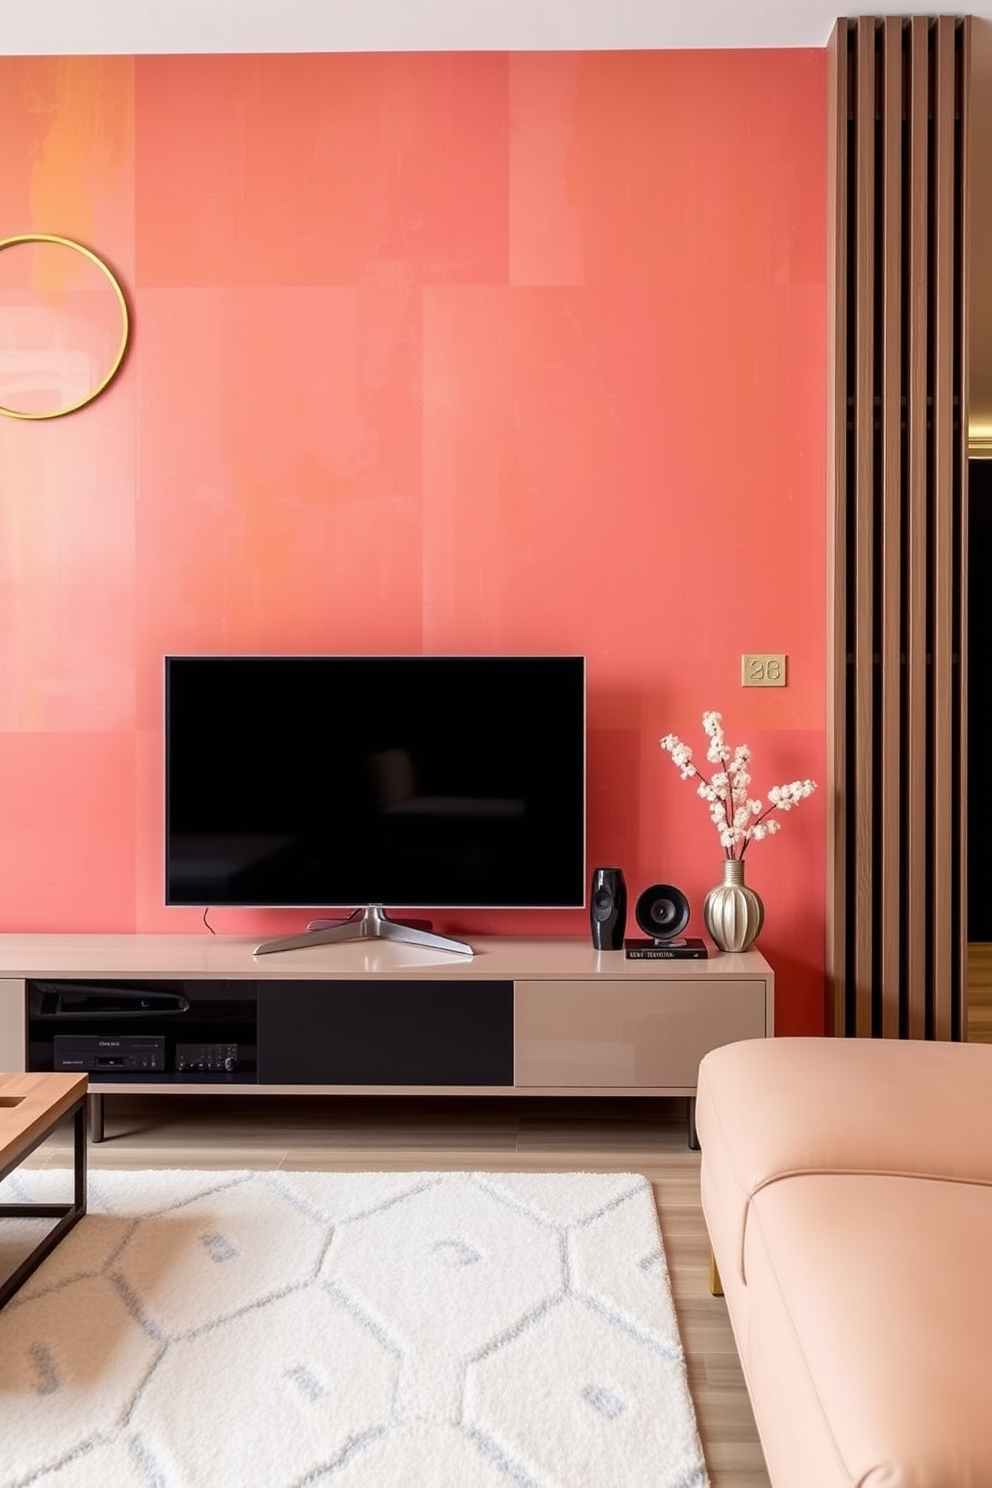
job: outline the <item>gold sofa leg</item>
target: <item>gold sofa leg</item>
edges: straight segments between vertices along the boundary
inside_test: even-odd
[[[724,1293],[716,1261],[711,1250],[710,1255],[710,1290],[712,1295],[717,1296],[723,1296]]]

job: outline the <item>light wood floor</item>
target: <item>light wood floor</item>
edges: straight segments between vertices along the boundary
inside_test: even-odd
[[[602,1101],[329,1098],[313,1101],[295,1098],[140,1098],[124,1096],[106,1099],[106,1141],[89,1147],[90,1168],[187,1167],[346,1170],[477,1170],[552,1171],[563,1169],[640,1172],[652,1183],[705,1456],[714,1488],[768,1488],[768,1480],[723,1300],[709,1294],[708,1244],[699,1202],[699,1154],[686,1147],[685,1101],[630,1100]],[[31,1160],[46,1166],[69,1166],[67,1141],[56,1135]]]

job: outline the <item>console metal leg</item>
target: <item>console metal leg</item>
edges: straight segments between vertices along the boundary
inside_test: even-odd
[[[699,1143],[696,1128],[696,1096],[689,1096],[687,1100],[687,1146],[693,1150],[699,1150]]]
[[[104,1095],[90,1092],[87,1097],[89,1112],[89,1130],[90,1140],[95,1143],[102,1142],[104,1138]]]

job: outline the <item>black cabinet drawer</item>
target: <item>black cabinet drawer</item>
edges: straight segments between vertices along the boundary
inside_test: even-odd
[[[258,983],[258,1079],[264,1084],[513,1086],[513,985],[512,981],[336,980],[323,981],[266,981]]]

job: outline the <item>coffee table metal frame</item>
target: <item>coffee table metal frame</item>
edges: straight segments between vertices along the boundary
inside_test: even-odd
[[[58,1221],[10,1274],[0,1282],[0,1309],[4,1306],[53,1249],[86,1212],[87,1182],[86,1078],[78,1079],[76,1097],[66,1109],[64,1102],[64,1077],[53,1076],[62,1086],[62,1095],[52,1103],[56,1113],[49,1122],[41,1121],[32,1135],[23,1140],[16,1137],[5,1147],[0,1126],[0,1179],[4,1178],[61,1126],[71,1121],[73,1125],[73,1197],[71,1202],[53,1203],[0,1203],[0,1218],[52,1218]],[[33,1082],[46,1077],[0,1076],[0,1105],[16,1107],[22,1103],[37,1107],[37,1101],[29,1101],[27,1097],[5,1098],[4,1091],[27,1078]]]

